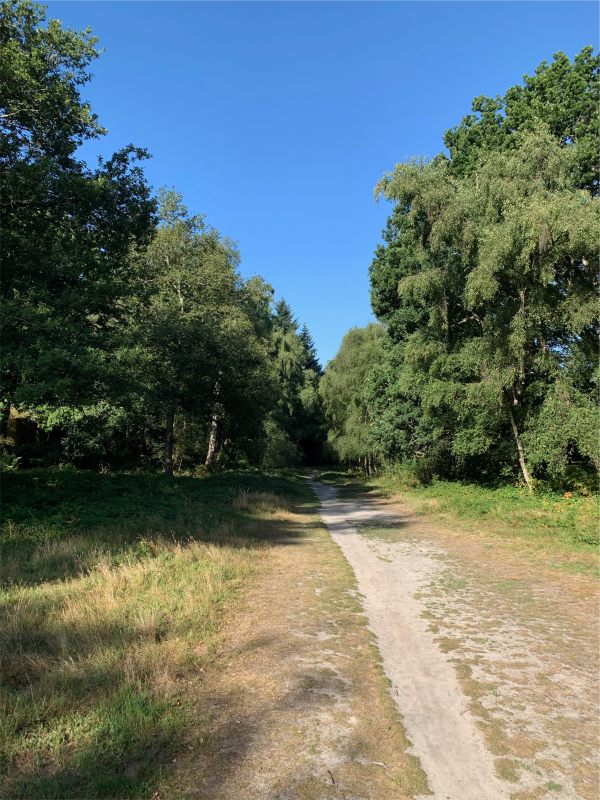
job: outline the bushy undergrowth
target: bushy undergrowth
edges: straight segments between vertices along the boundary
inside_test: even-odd
[[[176,752],[204,733],[196,715],[192,725],[189,684],[197,679],[215,647],[222,607],[258,564],[266,544],[301,533],[286,510],[289,504],[306,499],[306,486],[292,476],[233,473],[199,479],[167,479],[153,475],[111,475],[55,470],[4,475],[2,558],[3,587],[0,593],[0,627],[2,683],[0,690],[0,796],[15,798],[146,797]]]

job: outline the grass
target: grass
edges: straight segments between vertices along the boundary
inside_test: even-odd
[[[284,515],[290,503],[301,504],[307,493],[301,477],[232,472],[212,477],[168,479],[154,475],[106,475],[70,470],[35,470],[3,476],[3,532],[1,541],[0,640],[0,796],[14,798],[147,797],[177,753],[195,736],[202,737],[188,690],[214,655],[223,611],[261,564],[261,553],[274,542],[292,543],[303,531]]]
[[[319,479],[339,486],[346,495],[365,493],[382,496],[398,496],[409,504],[416,515],[424,515],[436,521],[471,530],[480,530],[487,536],[518,540],[528,548],[542,552],[552,565],[574,572],[594,572],[598,565],[599,526],[598,521],[598,498],[593,496],[568,496],[548,491],[531,494],[519,487],[507,485],[491,489],[480,485],[446,481],[435,481],[427,486],[419,485],[410,472],[400,470],[384,472],[369,479],[348,472],[329,470],[322,473]]]

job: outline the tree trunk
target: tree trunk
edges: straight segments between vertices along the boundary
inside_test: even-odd
[[[216,413],[212,415],[211,426],[208,446],[207,455],[205,461],[205,466],[210,468],[212,466],[216,452],[218,432],[218,419]]]
[[[214,461],[217,449],[218,433],[218,420],[219,406],[218,402],[220,391],[220,384],[221,374],[219,371],[219,376],[215,384],[214,391],[214,402],[213,413],[211,419],[211,425],[207,455],[205,461],[205,466],[210,468]]]
[[[0,435],[2,447],[3,450],[8,447],[8,435],[9,421],[11,410],[11,404],[9,401],[2,406],[0,417]]]
[[[173,455],[174,433],[174,428],[175,412],[173,408],[169,408],[166,415],[165,428],[164,453],[164,473],[167,475],[173,475]]]
[[[524,453],[518,429],[514,417],[511,405],[508,402],[508,407],[512,430],[515,440],[518,453],[519,463],[523,477],[530,493],[533,491],[533,485],[526,465]]]

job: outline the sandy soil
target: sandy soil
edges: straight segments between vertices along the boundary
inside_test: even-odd
[[[514,548],[510,550],[481,533],[443,530],[411,514],[410,508],[364,499],[340,500],[334,488],[311,481],[321,501],[323,519],[354,570],[371,629],[375,633],[386,673],[392,682],[392,694],[434,796],[443,800],[494,800],[498,798],[561,798],[590,800],[598,796],[598,663],[597,594],[588,578],[540,573]]]
[[[395,521],[376,506],[359,501],[340,501],[334,488],[313,482],[312,487],[321,500],[321,514],[331,533],[355,571],[370,625],[376,636],[386,673],[392,682],[392,690],[409,737],[425,771],[434,797],[452,800],[496,800],[509,797],[509,792],[496,777],[492,758],[485,748],[483,736],[470,713],[453,667],[436,643],[422,614],[424,607],[415,594],[429,584],[440,572],[440,562],[429,547],[401,543],[390,545],[371,542],[355,526],[376,521],[390,525]]]
[[[427,783],[417,760],[408,751],[410,747],[394,704],[355,588],[354,574],[311,507],[292,508],[269,522],[282,532],[275,546],[265,549],[261,572],[231,608],[218,652],[188,692],[197,696],[198,735],[189,742],[189,748],[178,756],[155,795],[155,800],[338,800],[407,800],[427,793]]]

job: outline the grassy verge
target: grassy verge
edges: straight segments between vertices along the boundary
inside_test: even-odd
[[[306,490],[300,478],[235,472],[214,477],[169,479],[153,475],[102,475],[72,471],[39,471],[5,475],[3,482],[3,533],[1,542],[0,639],[0,796],[14,798],[147,797],[177,752],[188,742],[190,729],[202,736],[186,687],[210,659],[218,640],[221,612],[261,563],[261,555],[272,542],[303,534],[282,511],[291,503],[302,502]]]
[[[598,523],[598,498],[593,496],[570,496],[549,492],[530,494],[519,487],[509,486],[489,488],[474,484],[444,481],[436,481],[427,486],[419,485],[411,473],[399,471],[382,473],[369,479],[343,471],[328,470],[321,473],[320,480],[337,485],[348,496],[359,493],[383,497],[397,497],[408,504],[416,515],[425,515],[430,519],[464,529],[481,531],[485,536],[510,540],[541,556],[553,566],[577,572],[592,572],[598,569],[599,528]]]

